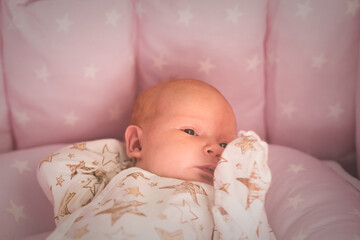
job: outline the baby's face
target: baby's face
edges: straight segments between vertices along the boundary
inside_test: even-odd
[[[236,137],[236,121],[232,110],[228,103],[218,93],[208,89],[195,89],[192,92],[183,96],[175,96],[172,94],[162,97],[160,101],[158,114],[155,120],[143,127],[143,135],[142,142],[141,159],[137,162],[136,166],[154,173],[160,176],[175,178],[191,181],[199,181],[213,185],[213,176],[214,170],[226,145]]]

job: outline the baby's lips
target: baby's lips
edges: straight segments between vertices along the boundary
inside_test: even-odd
[[[216,165],[212,164],[207,164],[209,165],[205,165],[199,166],[199,168],[207,171],[211,174],[213,175],[216,167]]]

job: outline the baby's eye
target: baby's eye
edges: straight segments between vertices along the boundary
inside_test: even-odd
[[[183,131],[188,134],[191,135],[196,136],[197,135],[193,129],[184,129]]]
[[[221,146],[219,147],[226,148],[227,144],[228,143],[220,143],[219,145]]]

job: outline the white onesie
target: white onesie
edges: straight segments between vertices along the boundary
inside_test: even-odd
[[[76,144],[63,149],[45,159],[39,164],[38,179],[45,193],[54,205],[57,227],[48,239],[200,239],[230,239],[275,239],[267,220],[264,205],[265,195],[271,182],[271,175],[267,163],[267,144],[261,140],[255,133],[241,131],[237,139],[228,144],[222,155],[215,172],[214,187],[204,183],[184,181],[177,179],[161,177],[136,167],[131,167],[133,163],[126,158],[125,150],[122,143],[113,139],[100,140]]]

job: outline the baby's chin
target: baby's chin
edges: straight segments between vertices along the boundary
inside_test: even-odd
[[[204,183],[212,186],[214,185],[213,177],[211,177],[207,175],[200,175],[198,179],[197,177],[197,179],[192,181],[196,181]]]

